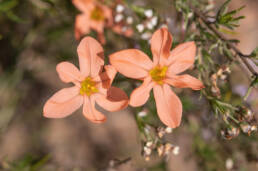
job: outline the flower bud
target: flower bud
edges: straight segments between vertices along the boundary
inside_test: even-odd
[[[239,132],[239,128],[233,127],[229,127],[223,130],[221,130],[221,134],[223,138],[227,140],[232,140],[230,139],[234,138],[238,136],[240,131]]]

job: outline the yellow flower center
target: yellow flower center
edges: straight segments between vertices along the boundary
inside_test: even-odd
[[[91,19],[92,19],[96,21],[101,21],[105,19],[103,12],[103,10],[99,7],[95,7],[91,13]]]
[[[156,66],[156,67],[149,71],[149,73],[152,78],[152,80],[159,84],[163,84],[163,79],[165,78],[168,67],[167,66],[159,67],[161,66]]]
[[[85,95],[89,96],[93,94],[98,92],[98,89],[96,87],[96,82],[93,81],[91,77],[87,77],[84,81],[81,82],[80,94],[83,95],[87,94]]]

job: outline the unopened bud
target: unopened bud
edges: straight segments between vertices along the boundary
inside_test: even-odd
[[[164,154],[164,148],[165,150],[164,145],[160,145],[157,149],[158,155],[161,156]]]
[[[173,151],[172,151],[174,155],[178,155],[179,154],[179,150],[180,150],[179,146],[175,146],[173,149]]]
[[[146,155],[150,155],[152,151],[152,149],[148,147],[145,146],[144,149],[144,154]]]
[[[172,133],[173,129],[169,127],[168,126],[165,130],[166,133]]]
[[[251,133],[251,126],[248,124],[241,124],[240,126],[243,132],[249,134]]]
[[[148,141],[146,144],[147,147],[151,147],[153,144],[153,142],[152,141]]]

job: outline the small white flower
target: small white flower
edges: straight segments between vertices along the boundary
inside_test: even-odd
[[[166,133],[172,133],[172,131],[173,129],[169,127],[168,126],[165,130]]]
[[[138,113],[138,116],[140,117],[144,117],[148,114],[147,113],[146,111],[142,111]]]
[[[152,17],[153,15],[153,10],[151,9],[146,10],[144,11],[144,15],[148,18]]]
[[[143,32],[144,28],[144,25],[142,24],[138,24],[136,27],[139,33],[140,31],[140,33]]]
[[[116,12],[120,13],[124,11],[124,9],[125,9],[123,5],[119,4],[116,6]]]
[[[146,27],[150,30],[152,30],[154,27],[151,22],[147,22]]]
[[[179,150],[180,150],[179,146],[175,146],[173,149],[173,151],[172,151],[174,155],[178,155],[179,154]]]
[[[149,148],[145,146],[144,149],[145,154],[149,156],[151,154],[152,150]]]
[[[188,16],[186,17],[191,18],[193,16],[193,12],[188,13]]]
[[[258,126],[255,125],[251,126],[251,131],[257,131],[257,127]]]
[[[230,158],[229,157],[226,161],[225,165],[227,170],[231,170],[232,169],[234,164],[232,159]]]
[[[158,18],[159,17],[156,16],[152,17],[151,22],[153,26],[156,26],[158,22]]]
[[[127,24],[133,24],[133,17],[129,16],[129,18],[128,16],[126,20]]]
[[[151,38],[152,34],[148,32],[146,32],[142,34],[141,37],[143,40],[149,40]]]
[[[151,147],[153,144],[153,142],[152,141],[148,141],[146,144],[147,147]]]
[[[117,23],[123,20],[124,16],[121,14],[117,14],[115,17],[115,22],[117,22]]]

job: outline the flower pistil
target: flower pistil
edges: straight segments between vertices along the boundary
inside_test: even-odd
[[[149,71],[149,73],[152,78],[152,80],[161,85],[162,83],[163,85],[163,81],[166,76],[166,73],[168,68],[167,66],[159,67],[161,66],[157,66],[155,67]]]
[[[99,7],[95,7],[91,13],[91,19],[95,20],[96,21],[103,21],[105,18],[103,12],[103,10]]]
[[[98,92],[98,89],[96,87],[96,82],[93,81],[91,77],[87,77],[84,81],[81,82],[80,94],[83,95],[91,96],[93,94]]]

